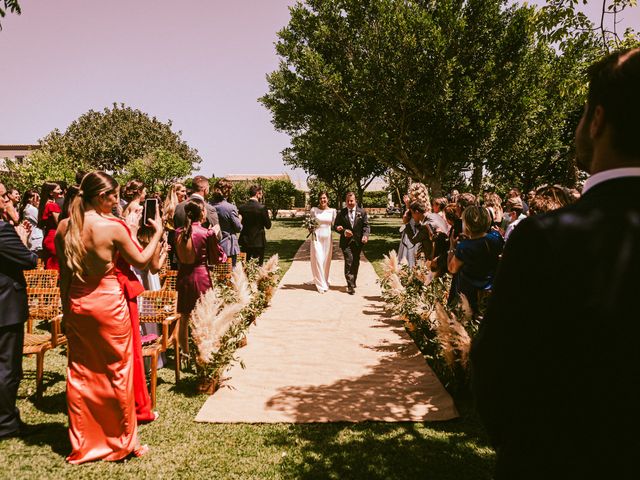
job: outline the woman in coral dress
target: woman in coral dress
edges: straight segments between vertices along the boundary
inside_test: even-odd
[[[184,227],[176,230],[177,239],[176,244],[176,252],[179,262],[179,267],[176,286],[178,293],[178,311],[181,315],[179,337],[181,350],[187,356],[189,351],[188,340],[188,324],[190,315],[200,296],[213,286],[207,268],[207,262],[210,251],[217,253],[217,238],[214,229],[207,229],[200,224],[206,220],[206,210],[204,202],[197,198],[191,198],[185,206],[186,223]]]
[[[68,343],[67,398],[70,427],[69,431],[72,450],[66,461],[75,464],[96,460],[116,461],[131,455],[142,456],[149,448],[140,444],[138,438],[134,391],[134,375],[132,326],[127,301],[116,272],[116,264],[120,256],[129,264],[140,268],[148,264],[158,245],[162,232],[158,218],[149,221],[155,232],[148,246],[142,252],[133,241],[125,226],[111,217],[111,211],[118,203],[118,183],[104,172],[91,172],[83,178],[79,194],[72,204],[69,218],[60,222],[56,238],[56,244],[61,266],[61,293]]]
[[[55,245],[55,236],[59,217],[62,211],[56,201],[62,194],[62,189],[57,183],[45,182],[41,188],[38,222],[38,227],[43,231],[42,254],[43,259],[46,269],[52,269],[59,270],[59,263]]]

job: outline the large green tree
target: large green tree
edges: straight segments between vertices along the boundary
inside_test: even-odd
[[[126,166],[136,159],[140,159],[158,150],[175,155],[190,165],[193,170],[201,161],[198,152],[181,139],[182,132],[173,132],[171,120],[165,123],[139,110],[122,105],[114,104],[112,108],[106,108],[100,112],[91,110],[79,117],[63,133],[55,130],[40,142],[42,150],[68,158],[72,162],[85,168],[105,170],[119,175],[124,173]]]
[[[580,69],[598,51],[593,30],[567,40],[567,32],[549,33],[564,20],[557,13],[501,0],[413,0],[310,0],[292,6],[290,23],[278,33],[277,52],[282,59],[279,68],[268,76],[269,91],[260,101],[272,111],[275,128],[290,134],[292,147],[285,151],[285,162],[301,167],[324,181],[326,168],[338,176],[347,170],[330,166],[365,159],[429,184],[435,193],[466,178],[479,190],[483,177],[528,188],[540,183],[560,181],[570,184],[577,179],[571,158],[572,128],[584,99],[584,82]]]
[[[135,159],[127,164],[124,168],[124,173],[118,177],[122,184],[129,180],[134,179],[141,181],[144,183],[148,191],[166,193],[171,185],[175,182],[188,176],[192,173],[193,167],[191,162],[182,158],[178,154],[167,151],[163,149],[156,149],[140,158]]]
[[[15,13],[19,15],[21,14],[21,8],[19,4],[18,0],[3,0],[0,6],[0,18],[4,18],[7,12]],[[2,30],[2,25],[0,22],[0,30]]]

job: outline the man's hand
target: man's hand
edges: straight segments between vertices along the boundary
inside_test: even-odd
[[[353,237],[353,233],[352,231],[347,229],[347,230],[344,231],[344,234],[346,238],[350,238]]]
[[[368,238],[367,236],[363,236],[362,239],[362,243],[365,244],[368,242]]]
[[[340,225],[336,227],[336,231],[338,232],[342,232],[344,229],[344,227]]]

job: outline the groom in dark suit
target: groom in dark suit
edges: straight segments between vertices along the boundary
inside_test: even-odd
[[[497,452],[496,479],[616,479],[639,478],[640,426],[640,311],[637,304],[640,287],[640,57],[640,48],[610,54],[589,69],[589,88],[585,110],[576,131],[576,156],[578,165],[590,175],[577,202],[562,209],[522,220],[507,241],[495,281],[493,296],[472,347],[473,386],[478,410]]]
[[[25,277],[22,270],[35,268],[37,263],[37,255],[25,247],[26,238],[22,240],[12,225],[0,219],[0,439],[15,436],[27,435],[31,426],[26,426],[21,420],[16,404],[17,393],[22,374],[22,353],[24,333],[24,324],[28,316],[28,306]],[[8,201],[4,185],[0,183],[0,216],[3,212]]]
[[[339,212],[334,223],[334,230],[340,234],[340,242],[339,244],[344,256],[344,271],[347,284],[347,292],[352,295],[355,293],[356,284],[360,261],[360,257],[363,247],[368,241],[370,230],[367,213],[364,209],[357,206],[356,198],[354,192],[348,192],[345,197],[346,207]]]

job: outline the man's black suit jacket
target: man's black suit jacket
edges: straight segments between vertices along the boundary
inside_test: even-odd
[[[343,208],[336,216],[333,228],[337,232],[337,226],[342,226],[343,230],[340,232],[340,241],[339,245],[341,249],[343,249],[350,245],[357,247],[362,247],[362,239],[365,235],[367,238],[370,234],[370,226],[368,220],[368,216],[364,208],[356,207],[355,212],[355,218],[353,228],[350,221],[347,208]],[[353,237],[347,238],[344,234],[344,230],[351,230],[353,233]]]
[[[627,478],[628,469],[632,469],[636,479],[640,472],[637,462],[640,447],[640,276],[640,176],[609,180],[591,187],[577,203],[556,211],[522,220],[507,242],[494,284],[493,296],[472,348],[473,386],[479,413],[498,452],[498,478],[591,478]]]
[[[36,268],[37,262],[37,255],[26,248],[20,239],[13,226],[6,222],[0,220],[0,328],[25,322],[28,316],[28,310],[26,284],[23,270]]]
[[[254,200],[250,200],[239,207],[239,213],[242,218],[242,228],[239,239],[239,246],[246,248],[264,248],[266,244],[266,238],[265,229],[270,229],[272,224],[266,206]]]

